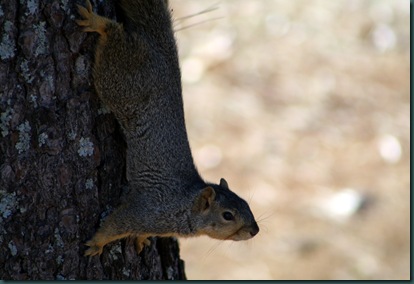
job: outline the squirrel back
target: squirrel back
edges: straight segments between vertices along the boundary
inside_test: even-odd
[[[93,75],[96,89],[101,99],[114,113],[123,128],[128,143],[127,164],[127,177],[130,182],[143,182],[144,178],[136,173],[146,173],[150,170],[156,169],[162,177],[169,175],[187,180],[197,178],[198,174],[194,166],[186,131],[181,90],[181,79],[176,46],[169,11],[164,1],[146,1],[120,1],[120,5],[124,11],[125,29],[117,23],[113,22],[108,23],[107,32],[108,36],[104,39],[100,39],[97,50]]]
[[[76,21],[87,32],[96,32],[100,34],[96,50],[93,78],[96,90],[100,98],[115,115],[123,130],[127,145],[127,175],[130,191],[127,201],[110,215],[91,241],[87,243],[90,247],[86,255],[100,254],[104,245],[114,240],[131,235],[137,237],[137,251],[141,251],[149,236],[194,236],[203,234],[217,239],[246,240],[257,234],[259,229],[248,204],[228,188],[227,182],[222,178],[219,184],[206,183],[202,180],[194,164],[186,132],[182,99],[181,80],[177,50],[167,0],[121,0],[119,4],[123,12],[123,25],[93,13],[91,4],[87,0],[87,8],[78,6],[79,12],[84,19]]]

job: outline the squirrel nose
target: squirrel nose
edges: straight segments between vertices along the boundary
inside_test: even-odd
[[[252,231],[251,229],[250,234],[253,238],[259,231],[259,228],[256,222],[255,222],[252,227]]]

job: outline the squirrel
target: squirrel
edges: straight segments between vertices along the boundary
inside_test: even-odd
[[[113,241],[127,237],[135,237],[135,248],[138,254],[142,251],[143,247],[150,244],[148,237],[187,237],[205,235],[216,239],[237,241],[250,239],[259,232],[259,228],[247,202],[230,190],[227,181],[222,178],[219,184],[204,182],[194,164],[185,126],[179,63],[172,22],[167,0],[122,0],[118,2],[124,17],[122,23],[100,16],[93,12],[91,3],[86,0],[86,7],[77,5],[81,19],[76,20],[77,24],[82,27],[84,32],[97,32],[99,37],[95,53],[95,60],[92,74],[96,91],[100,99],[110,110],[119,122],[127,144],[126,164],[127,180],[130,190],[127,200],[107,217],[92,239],[88,241],[85,256],[101,255],[105,245]]]

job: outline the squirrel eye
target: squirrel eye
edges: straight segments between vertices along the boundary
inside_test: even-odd
[[[222,215],[225,220],[230,221],[230,220],[234,220],[234,218],[233,214],[227,211],[222,214]]]

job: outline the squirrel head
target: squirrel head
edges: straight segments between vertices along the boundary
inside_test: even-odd
[[[213,184],[209,184],[203,189],[196,198],[193,208],[193,213],[197,214],[197,225],[201,234],[207,235],[213,238],[223,240],[232,240],[236,241],[245,240],[252,238],[259,232],[259,228],[247,202],[234,193],[230,190],[226,181],[222,178],[219,185]]]

